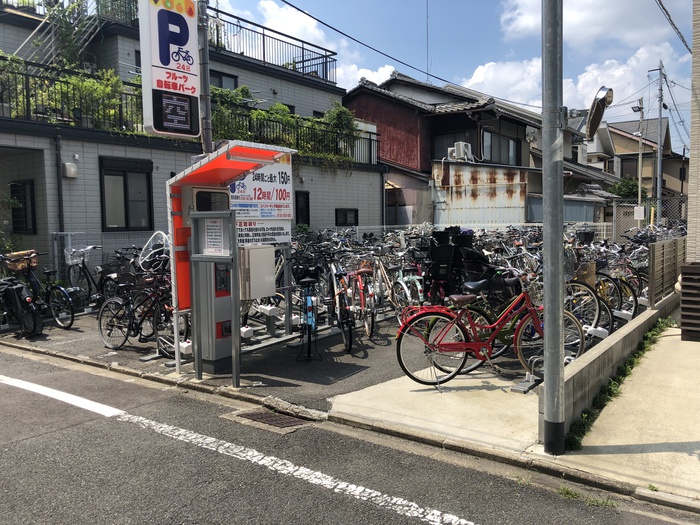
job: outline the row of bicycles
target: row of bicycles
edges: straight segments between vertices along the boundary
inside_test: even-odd
[[[8,324],[18,327],[20,336],[31,336],[41,333],[46,319],[51,319],[55,326],[65,329],[72,328],[77,311],[96,310],[99,334],[106,347],[116,349],[123,347],[130,338],[138,338],[139,342],[156,341],[159,353],[173,356],[175,333],[183,340],[188,338],[190,328],[187,316],[179,316],[176,332],[172,303],[169,266],[169,247],[166,233],[157,232],[143,248],[133,246],[116,250],[103,265],[91,266],[89,262],[93,254],[102,252],[102,245],[71,246],[65,250],[68,277],[65,288],[57,279],[57,270],[43,270],[43,279],[37,274],[40,257],[47,254],[31,250],[0,255],[0,260],[5,276],[0,281],[0,307]]]
[[[420,230],[394,231],[378,239],[369,234],[360,239],[351,231],[321,232],[294,243],[291,256],[279,259],[278,276],[287,265],[292,275],[294,317],[306,357],[319,356],[315,340],[322,325],[339,327],[346,351],[351,352],[357,330],[372,338],[378,318],[397,320],[397,357],[402,370],[416,382],[438,386],[461,373],[467,373],[506,354],[517,358],[526,373],[541,375],[543,366],[543,258],[540,228],[512,228],[491,232],[456,229],[437,231],[424,227]],[[563,235],[566,281],[564,296],[564,345],[568,363],[634,317],[648,305],[647,248],[642,235],[628,232],[626,244],[595,241],[593,231],[579,230]],[[274,303],[282,311],[284,294],[250,303],[248,317],[255,318],[260,305]]]

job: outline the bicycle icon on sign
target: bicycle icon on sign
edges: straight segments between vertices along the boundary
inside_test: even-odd
[[[194,64],[194,58],[190,55],[189,51],[180,47],[175,51],[174,50],[171,56],[174,61],[178,62],[182,60],[190,66]]]

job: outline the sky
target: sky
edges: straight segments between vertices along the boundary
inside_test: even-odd
[[[441,86],[448,82],[467,87],[497,98],[520,104],[533,111],[540,112],[542,104],[541,68],[542,64],[541,0],[290,0],[286,3],[280,0],[209,0],[210,6],[337,52],[337,85],[350,91],[362,77],[380,84],[395,70],[419,80]],[[615,99],[603,117],[607,122],[639,120],[639,114],[631,110],[643,96],[644,118],[657,119],[659,112],[659,66],[662,62],[667,79],[663,84],[663,101],[669,107],[661,113],[669,119],[673,150],[681,154],[684,145],[689,146],[690,115],[691,55],[683,41],[692,49],[692,0],[563,0],[563,104],[570,109],[588,109],[601,86],[613,89]]]

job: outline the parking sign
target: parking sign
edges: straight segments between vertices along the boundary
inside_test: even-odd
[[[199,91],[200,87],[199,42],[197,28],[197,8],[194,0],[139,0],[140,26],[140,43],[141,47],[144,126],[146,131],[159,135],[183,137],[196,137],[200,135]]]

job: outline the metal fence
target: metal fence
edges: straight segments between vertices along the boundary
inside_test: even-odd
[[[624,242],[623,235],[631,230],[640,229],[653,225],[661,237],[671,238],[684,235],[687,222],[688,206],[688,197],[669,197],[659,200],[652,198],[643,199],[639,207],[637,200],[615,200],[612,206],[613,226],[612,239],[618,242]],[[643,216],[641,220],[636,219],[635,212],[636,207],[644,213],[636,216]]]

